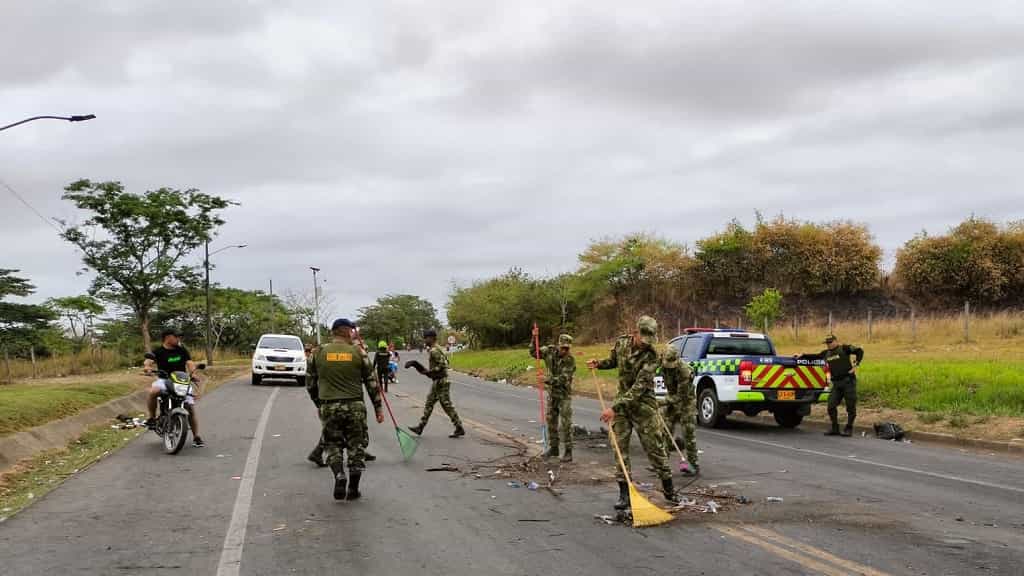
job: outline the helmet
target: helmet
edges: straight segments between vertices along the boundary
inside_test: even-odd
[[[377,344],[378,349],[386,349],[387,347],[387,342],[383,340],[379,340]]]

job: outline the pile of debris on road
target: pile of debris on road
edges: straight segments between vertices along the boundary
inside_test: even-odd
[[[129,416],[124,414],[119,414],[114,419],[119,423],[111,425],[111,429],[116,429],[124,430],[128,429],[141,428],[145,426],[145,419],[143,414],[136,417]]]

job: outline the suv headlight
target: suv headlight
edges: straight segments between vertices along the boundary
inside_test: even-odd
[[[257,361],[265,361],[267,360],[265,355],[257,355],[256,358]]]

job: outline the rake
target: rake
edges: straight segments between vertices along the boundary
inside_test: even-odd
[[[544,374],[539,343],[539,330],[535,321],[532,328],[533,343],[535,354],[537,387],[539,396],[540,424],[540,432],[545,454],[547,453],[549,448],[547,422],[545,414],[544,387]]]
[[[678,468],[682,473],[688,466],[688,462],[685,456],[672,434],[672,432],[660,412],[659,410],[656,414],[669,440],[676,451],[680,458],[680,462]]]
[[[615,434],[609,425],[609,436],[619,464],[628,485],[633,521],[633,527],[646,527],[660,525],[670,521],[674,518],[667,512],[654,505],[641,494],[632,481]],[[603,412],[606,407],[600,383],[597,377],[595,369],[591,368],[591,374]]]

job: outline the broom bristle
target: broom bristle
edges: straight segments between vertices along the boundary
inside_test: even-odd
[[[418,440],[409,433],[398,427],[396,427],[396,434],[400,447],[401,452],[404,460],[409,461],[415,453],[418,447]]]
[[[632,510],[633,522],[633,527],[645,527],[654,526],[670,522],[673,518],[669,513],[659,508],[648,500],[630,483],[629,485],[630,505]]]

